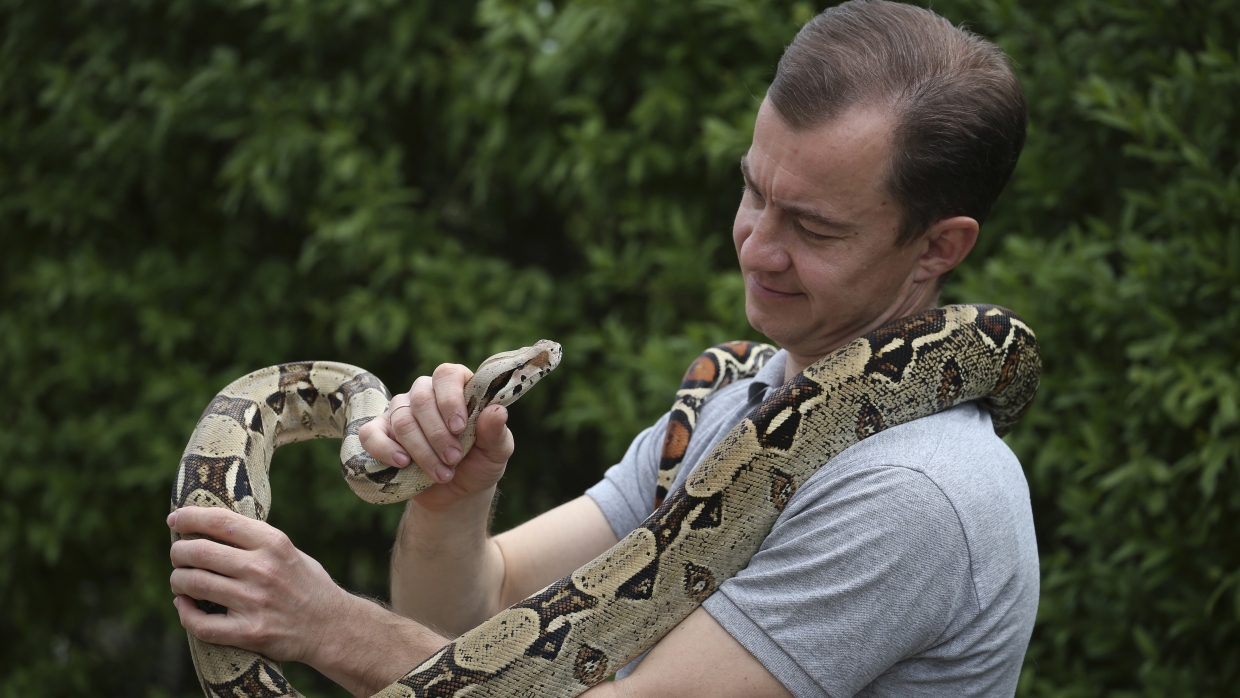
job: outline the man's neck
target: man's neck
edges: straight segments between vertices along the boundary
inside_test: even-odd
[[[819,360],[857,338],[874,330],[883,325],[919,312],[937,307],[939,303],[939,290],[936,284],[927,295],[919,300],[914,298],[900,310],[883,320],[875,322],[872,326],[860,333],[822,351],[809,354],[802,354],[786,347],[788,354],[783,379],[786,382]]]

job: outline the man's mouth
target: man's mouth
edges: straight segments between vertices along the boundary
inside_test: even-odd
[[[797,297],[804,294],[793,292],[782,291],[762,284],[753,273],[746,275],[747,285],[750,291],[757,296],[763,299],[770,300],[785,300]]]

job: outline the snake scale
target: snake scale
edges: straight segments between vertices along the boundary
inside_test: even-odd
[[[608,676],[651,646],[749,561],[798,487],[844,449],[881,430],[941,411],[966,400],[978,400],[990,411],[995,431],[1004,435],[1032,404],[1041,371],[1035,335],[1018,316],[998,306],[960,305],[930,310],[897,320],[847,344],[787,381],[741,421],[636,530],[591,562],[456,639],[375,696],[427,698],[477,696],[544,698],[575,696]],[[389,393],[373,375],[342,364],[304,363],[267,368],[237,380],[212,401],[197,425],[180,465],[171,506],[222,506],[264,520],[271,504],[267,473],[272,450],[283,443],[324,436],[343,438],[341,460],[346,479],[362,498],[381,503],[405,499],[431,484],[418,468],[388,469],[364,454],[356,435],[360,426],[385,410]],[[752,374],[771,354],[762,344],[734,343],[709,349],[686,373],[666,435],[658,497],[673,481],[703,398],[720,385]],[[190,636],[191,652],[208,697],[251,698],[300,695],[284,680],[276,663],[249,652],[202,642]],[[472,383],[471,406],[514,399],[558,363],[558,344],[543,343],[487,360]]]

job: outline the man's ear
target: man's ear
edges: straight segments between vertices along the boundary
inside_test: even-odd
[[[918,259],[913,281],[926,281],[940,276],[950,271],[962,262],[972,249],[977,239],[980,224],[974,219],[966,216],[957,216],[939,221],[929,228],[920,241],[925,246],[922,254]]]

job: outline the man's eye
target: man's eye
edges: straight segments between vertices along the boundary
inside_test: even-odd
[[[802,234],[815,241],[824,241],[832,238],[831,236],[820,234],[810,230],[799,221],[797,221],[797,226]]]

